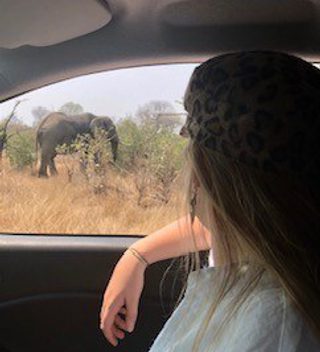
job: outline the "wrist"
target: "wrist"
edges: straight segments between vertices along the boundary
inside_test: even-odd
[[[146,263],[133,254],[129,249],[130,247],[123,253],[123,257],[130,261],[134,267],[135,267],[144,271],[148,266],[147,263]]]

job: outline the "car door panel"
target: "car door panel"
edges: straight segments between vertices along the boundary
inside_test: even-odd
[[[70,236],[0,235],[0,351],[16,352],[21,351],[122,351],[139,352],[147,350],[172,311],[174,300],[182,287],[179,279],[172,288],[172,280],[176,272],[170,271],[164,285],[161,301],[159,291],[161,278],[171,261],[164,261],[151,265],[145,272],[145,286],[140,300],[138,321],[133,333],[126,333],[125,339],[115,348],[105,338],[99,328],[99,315],[103,293],[117,260],[128,246],[138,240],[140,236]]]

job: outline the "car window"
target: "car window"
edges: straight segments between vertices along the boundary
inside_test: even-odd
[[[28,93],[0,104],[0,151],[1,155],[0,186],[0,233],[60,234],[147,234],[177,218],[179,206],[179,190],[176,180],[183,161],[182,152],[186,142],[178,133],[185,118],[183,99],[184,91],[195,64],[153,66],[125,69],[84,76],[57,83]]]

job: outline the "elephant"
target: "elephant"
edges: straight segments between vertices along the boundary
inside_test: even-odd
[[[61,112],[53,112],[46,116],[37,128],[36,135],[36,152],[38,156],[38,151],[40,148],[40,167],[38,173],[39,178],[40,176],[48,177],[47,170],[49,166],[50,175],[56,175],[57,171],[54,160],[57,154],[56,147],[63,144],[70,145],[79,134],[84,134],[88,133],[94,137],[99,127],[107,131],[107,138],[110,140],[113,158],[116,162],[119,140],[116,128],[111,118],[103,116],[103,117],[88,113],[69,116]]]

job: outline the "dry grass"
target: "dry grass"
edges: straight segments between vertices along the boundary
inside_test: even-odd
[[[107,187],[105,194],[95,194],[82,176],[78,172],[74,176],[72,182],[68,182],[67,172],[61,159],[58,164],[59,176],[47,179],[40,179],[34,176],[27,170],[23,172],[10,169],[7,162],[3,159],[0,177],[0,232],[5,233],[61,234],[147,234],[176,219],[179,215],[175,200],[166,205],[158,204],[146,207],[137,206],[137,194],[131,177],[121,175],[115,171],[109,170],[107,174]]]

